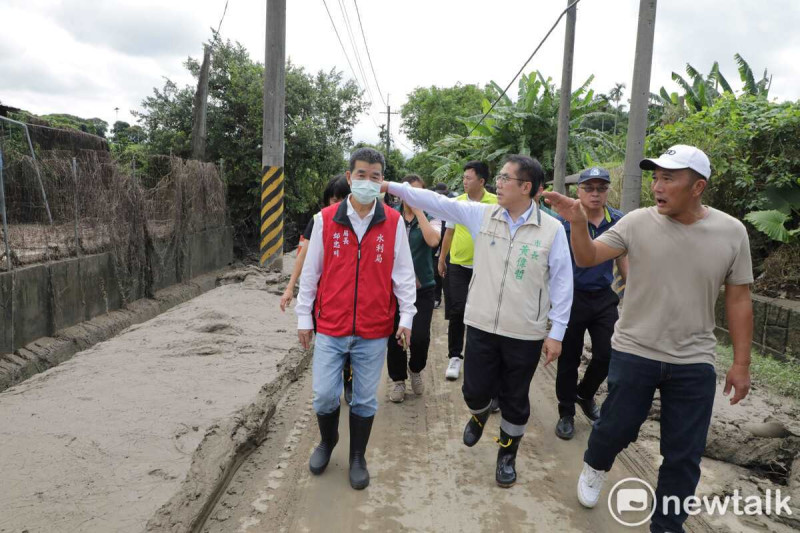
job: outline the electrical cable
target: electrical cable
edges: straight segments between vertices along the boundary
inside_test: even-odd
[[[467,136],[469,137],[482,123],[485,118],[489,115],[496,105],[503,97],[514,82],[520,75],[544,43],[549,37],[560,21],[567,12],[578,4],[582,0],[576,0],[563,10],[550,29],[530,56],[498,97],[492,104],[490,108],[486,111],[478,122],[471,130]]]
[[[359,25],[367,54],[368,60],[379,95],[384,106],[388,106],[383,96],[378,81],[367,43],[361,19],[359,9],[357,4],[357,0],[353,0],[356,9]]]
[[[346,30],[353,50],[356,61],[367,91],[370,96],[370,100],[374,102],[374,96],[371,90],[368,77],[366,75],[356,43],[346,6],[343,0],[338,0],[338,1],[345,25]]]
[[[354,69],[340,36],[327,4],[326,0],[322,0],[337,38],[337,39],[344,54],[351,71],[360,90],[363,92],[364,88],[362,87],[357,75],[356,70]]]
[[[229,0],[226,0],[222,16],[219,22],[218,27],[216,33],[219,34],[221,27],[223,21],[227,12]]]

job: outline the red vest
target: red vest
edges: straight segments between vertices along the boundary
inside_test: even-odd
[[[322,209],[323,233],[323,268],[318,287],[315,305],[317,332],[336,337],[354,335],[367,339],[376,339],[390,336],[393,332],[394,319],[397,306],[393,290],[392,276],[395,240],[399,216],[396,210],[388,208],[380,202],[376,203],[374,215],[360,244],[347,215],[347,200]]]

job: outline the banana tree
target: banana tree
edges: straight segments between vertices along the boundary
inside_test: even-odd
[[[487,162],[493,171],[497,170],[505,154],[516,153],[532,155],[540,160],[546,172],[551,173],[555,149],[558,119],[559,91],[551,78],[545,78],[540,71],[521,76],[518,84],[517,97],[514,101],[507,95],[503,96],[493,108],[488,100],[483,101],[483,114],[460,118],[465,126],[465,135],[451,135],[440,141],[433,148],[432,153],[442,163],[433,175],[439,180],[450,181],[451,185],[457,183],[462,164],[471,159],[477,159]],[[613,142],[612,136],[584,125],[586,120],[613,115],[604,111],[605,101],[594,93],[590,86],[593,80],[591,75],[582,85],[572,92],[569,148],[568,157],[568,170],[577,171],[588,163],[608,158],[607,153],[619,158],[623,153],[622,148]],[[502,89],[493,81],[492,86],[501,95]]]

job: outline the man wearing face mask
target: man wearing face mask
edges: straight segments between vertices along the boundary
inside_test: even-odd
[[[397,342],[407,346],[410,342],[412,321],[415,314],[416,283],[413,263],[404,222],[396,210],[388,208],[380,201],[385,161],[382,153],[370,148],[362,148],[353,152],[346,176],[352,191],[345,201],[325,208],[314,226],[301,276],[295,312],[298,318],[298,338],[305,349],[310,348],[313,332],[312,308],[316,316],[317,333],[312,370],[313,405],[320,429],[321,441],[312,454],[309,465],[311,472],[317,476],[325,470],[338,439],[340,396],[343,388],[342,373],[345,357],[349,352],[353,373],[353,396],[350,405],[350,484],[355,489],[363,489],[370,483],[365,453],[378,403],[376,395],[383,364],[387,340],[393,333],[395,311],[399,308],[399,326],[395,335]]]

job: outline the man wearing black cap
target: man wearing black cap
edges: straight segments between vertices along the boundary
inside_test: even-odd
[[[613,261],[609,260],[596,266],[588,268],[577,267],[573,257],[574,291],[569,324],[563,340],[562,355],[559,359],[556,383],[556,392],[559,404],[559,418],[556,428],[556,436],[569,441],[574,435],[575,404],[577,403],[592,422],[599,418],[599,407],[595,404],[594,396],[607,376],[611,352],[611,338],[618,315],[619,298],[611,287],[613,280]],[[624,213],[606,205],[610,183],[610,174],[605,168],[593,167],[582,172],[578,180],[578,199],[587,215],[590,238],[594,239],[615,225]],[[592,343],[592,358],[579,384],[578,374],[584,342],[584,334],[588,329]],[[626,257],[619,257],[616,261],[623,278],[626,276],[627,261]],[[569,239],[571,233],[570,222],[561,219]]]
[[[693,146],[674,145],[658,158],[642,160],[640,168],[653,171],[652,191],[657,205],[632,211],[597,239],[591,239],[586,213],[580,202],[556,193],[543,193],[548,202],[572,225],[571,243],[576,265],[589,268],[627,253],[630,265],[621,317],[615,325],[608,379],[609,392],[591,432],[577,488],[578,501],[587,508],[595,506],[616,456],[637,438],[640,426],[647,418],[656,389],[660,391],[660,451],[662,455],[650,527],[651,533],[681,533],[700,475],[700,462],[705,446],[716,390],[715,353],[715,303],[722,287],[735,360],[726,376],[724,395],[736,389],[730,403],[735,405],[748,394],[750,383],[749,365],[753,326],[752,303],[749,286],[753,280],[748,235],[741,221],[701,203],[711,172],[708,156]]]

